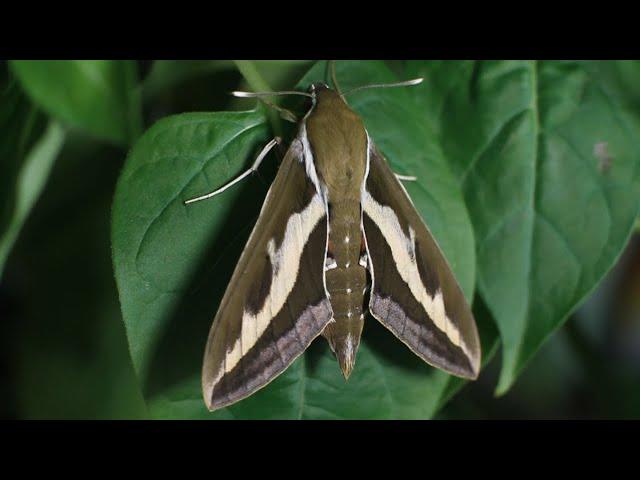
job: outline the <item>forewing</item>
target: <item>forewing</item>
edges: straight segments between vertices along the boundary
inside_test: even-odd
[[[331,308],[325,292],[323,279],[327,240],[327,220],[325,203],[306,173],[301,142],[296,139],[287,153],[265,200],[259,218],[237,265],[213,323],[205,351],[202,382],[205,401],[211,411],[243,399],[267,384],[288,367],[322,331],[332,317]]]
[[[406,191],[370,140],[369,157],[369,172],[363,193],[363,225],[366,238],[370,270],[372,274],[372,288],[370,300],[370,312],[421,358],[429,364],[461,377],[476,378],[479,372],[480,360],[480,344],[474,319],[462,292],[442,252],[412,203]]]

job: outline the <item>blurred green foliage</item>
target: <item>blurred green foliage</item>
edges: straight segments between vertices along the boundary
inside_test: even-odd
[[[288,402],[296,402],[302,376],[310,399],[303,418],[427,418],[439,411],[438,418],[627,418],[640,416],[640,305],[640,258],[633,242],[617,268],[567,325],[544,345],[514,387],[500,399],[492,395],[501,370],[501,391],[505,392],[534,352],[613,265],[629,236],[638,210],[639,66],[637,62],[546,63],[486,62],[339,62],[339,77],[345,86],[425,74],[427,81],[417,90],[363,94],[350,100],[395,168],[405,174],[432,165],[422,176],[432,183],[423,194],[459,195],[465,202],[456,222],[438,217],[436,203],[425,202],[425,210],[469,297],[476,288],[474,310],[482,328],[486,355],[497,336],[494,318],[506,343],[506,370],[497,355],[478,381],[447,402],[463,384],[412,360],[380,326],[368,321],[367,344],[358,358],[361,378],[347,385],[332,376],[339,370],[319,341],[312,346],[306,365],[296,364],[269,389],[219,415],[226,418],[291,417]],[[256,102],[230,98],[231,89],[286,89],[324,76],[324,64],[308,62],[155,61],[68,62],[2,62],[0,115],[0,214],[0,346],[4,378],[0,414],[5,418],[126,418],[202,416],[198,385],[192,381],[216,304],[226,285],[212,278],[210,266],[194,264],[208,289],[191,295],[198,300],[191,308],[156,307],[180,320],[174,338],[195,343],[174,344],[155,353],[161,355],[151,390],[136,359],[144,341],[132,334],[132,325],[154,329],[154,324],[135,323],[146,315],[143,307],[123,321],[111,256],[111,208],[126,156],[142,133],[158,120],[178,113],[240,111],[254,108]],[[565,246],[579,256],[578,281],[561,253],[547,254],[558,239],[547,238],[534,219],[523,218],[539,254],[522,256],[508,238],[492,229],[509,210],[502,192],[533,189],[537,196],[530,214],[554,218]],[[126,210],[130,227],[149,213],[149,190],[176,181],[170,169],[152,173],[115,207]],[[232,238],[239,244],[224,268],[229,277],[244,238],[276,166],[269,166],[239,191],[256,197],[256,205],[245,205]],[[290,129],[262,108],[264,130],[235,153],[236,170],[245,165],[271,129]],[[228,226],[215,235],[204,217],[238,204],[238,192],[194,215],[201,219],[191,226],[207,230],[213,239],[229,234]],[[524,282],[513,267],[524,258],[533,265],[540,284],[525,285],[526,295],[512,292]],[[613,159],[609,172],[600,172],[592,144],[606,140]],[[383,389],[400,400],[356,409],[356,400],[379,397]],[[544,308],[518,314],[523,296],[537,298]],[[596,197],[606,199],[610,217],[590,216]],[[137,285],[120,283],[120,298],[140,295]],[[434,140],[406,157],[412,142],[422,135]],[[590,250],[588,239],[597,239],[604,230],[607,248]],[[556,295],[567,282],[577,282],[573,295]],[[525,161],[533,144],[540,152],[533,167]],[[454,228],[474,228],[470,236],[452,234]],[[556,184],[571,186],[565,199]],[[581,217],[595,223],[575,229]],[[495,178],[512,186],[496,189]],[[419,187],[410,187],[413,198],[420,198]],[[570,210],[553,208],[574,201]],[[440,173],[432,168],[440,161],[445,165]],[[213,182],[223,181],[234,173],[229,171]],[[556,270],[544,267],[549,257]],[[160,272],[172,280],[170,269]]]

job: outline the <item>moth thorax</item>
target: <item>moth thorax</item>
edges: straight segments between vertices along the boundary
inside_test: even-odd
[[[318,176],[327,187],[330,200],[337,201],[343,198],[358,198],[366,170],[368,138],[363,123],[359,116],[353,112],[337,93],[332,91],[324,91],[318,94],[317,104],[306,120],[306,131]]]

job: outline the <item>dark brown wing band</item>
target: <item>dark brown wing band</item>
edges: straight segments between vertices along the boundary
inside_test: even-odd
[[[228,405],[246,397],[267,384],[286,369],[322,331],[332,317],[331,308],[325,292],[323,279],[327,239],[326,209],[312,182],[308,179],[302,159],[303,149],[297,139],[290,148],[270,189],[255,227],[237,265],[212,326],[207,344],[203,366],[202,385],[206,404],[212,410]]]
[[[455,375],[467,378],[476,378],[479,370],[480,344],[474,319],[462,292],[444,256],[401,185],[381,155],[372,146],[370,152],[370,166],[363,203],[363,222],[373,280],[370,307],[371,314],[390,330],[424,361]]]

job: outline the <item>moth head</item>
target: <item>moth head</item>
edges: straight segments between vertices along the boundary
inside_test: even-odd
[[[322,82],[314,82],[308,87],[307,92],[310,96],[310,101],[306,106],[308,110],[315,107],[318,102],[329,94],[334,91],[326,83]]]
[[[330,89],[330,88],[326,83],[322,82],[315,82],[310,85],[308,89],[308,93],[315,96],[319,92]]]

